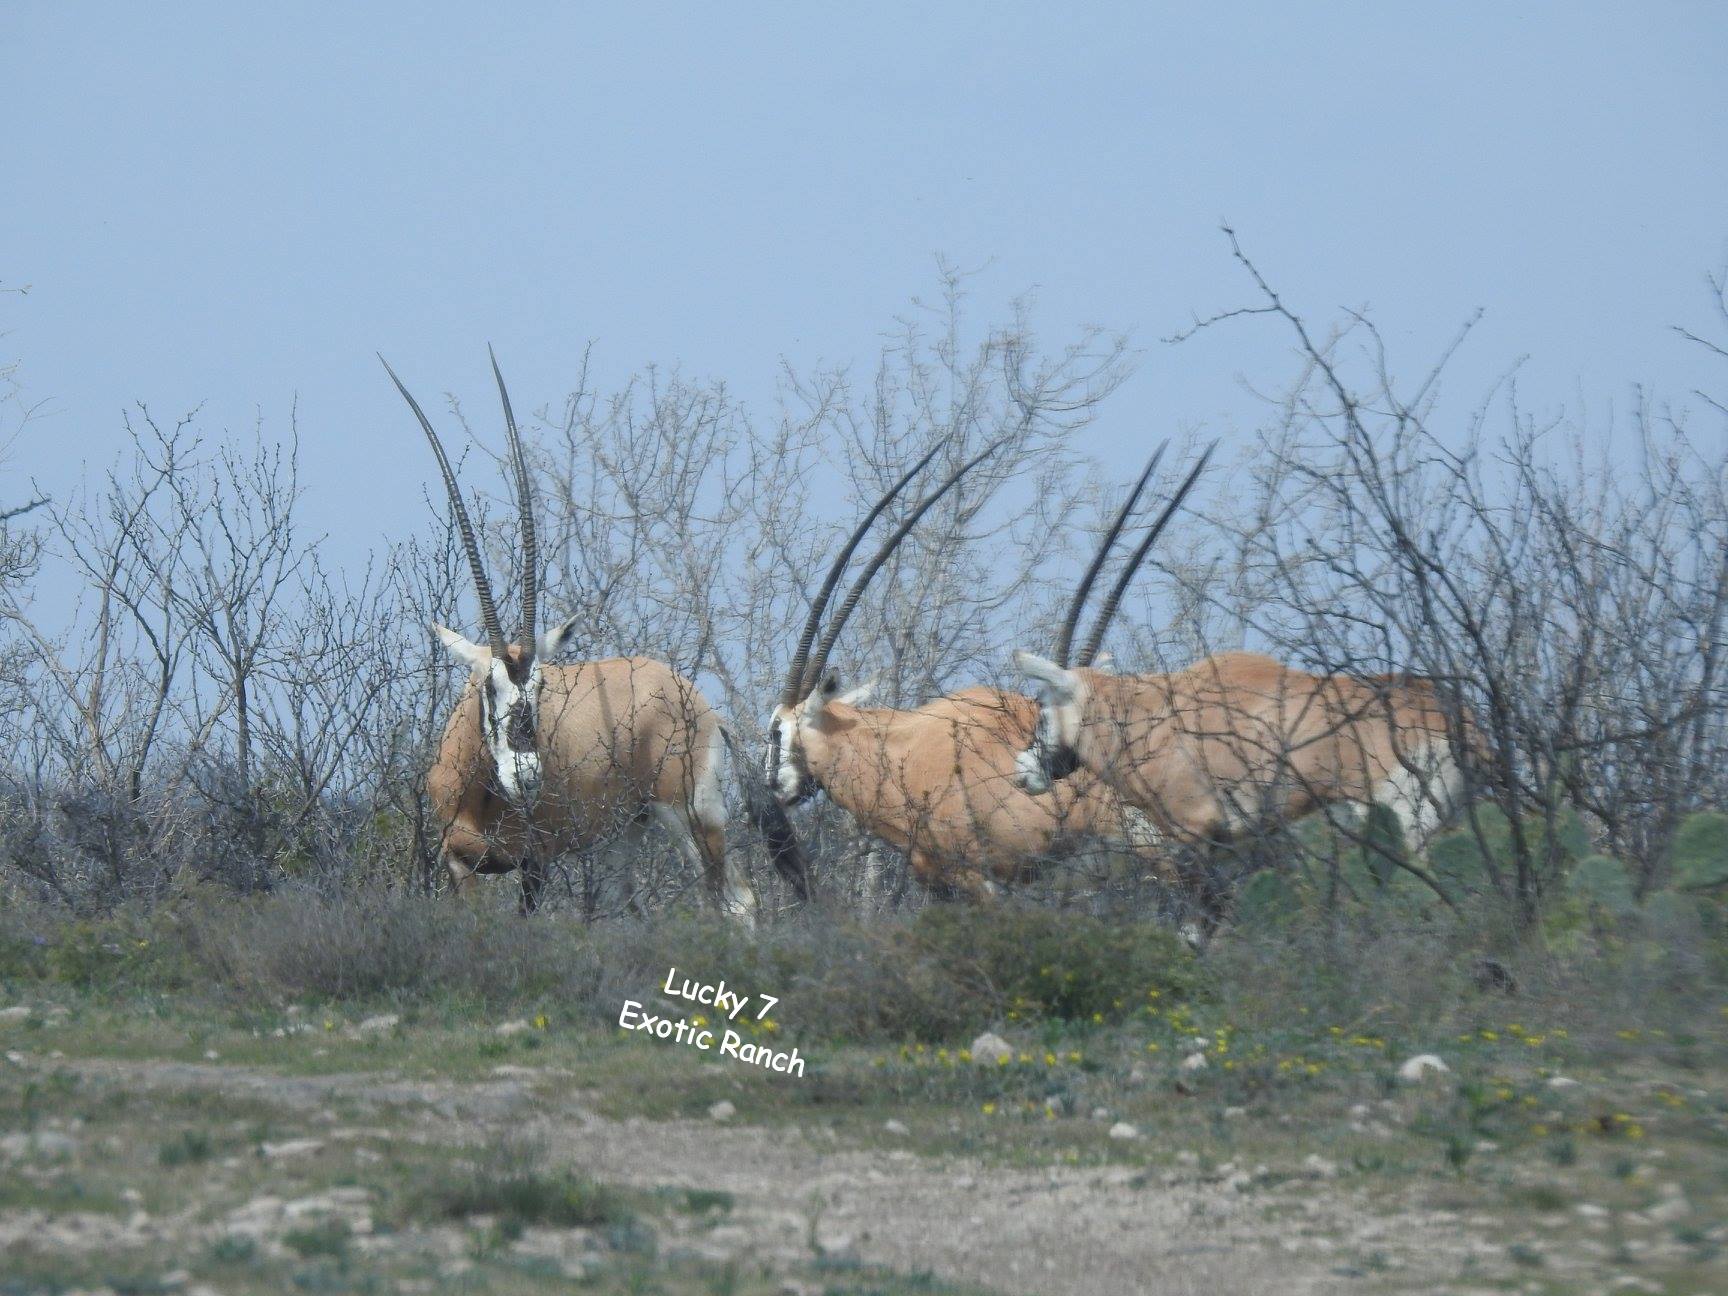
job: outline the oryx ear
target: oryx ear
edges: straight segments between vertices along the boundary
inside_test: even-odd
[[[838,677],[834,672],[828,672],[813,691],[804,700],[801,705],[801,710],[805,719],[813,719],[832,701],[841,693]]]
[[[1049,696],[1061,701],[1071,700],[1077,691],[1079,681],[1072,672],[1045,658],[1016,649],[1012,656],[1014,667],[1024,676],[1042,686]]]
[[[580,614],[572,616],[557,626],[543,633],[538,637],[536,645],[536,657],[541,660],[551,660],[574,642]]]
[[[841,694],[835,700],[844,704],[856,706],[861,705],[873,696],[880,680],[880,676],[875,676]]]
[[[434,623],[432,628],[447,652],[454,660],[469,667],[471,671],[480,672],[488,668],[491,660],[490,649],[469,640],[452,630]]]

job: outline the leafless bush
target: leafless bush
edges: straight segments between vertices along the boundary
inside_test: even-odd
[[[1676,824],[1692,808],[1728,803],[1728,687],[1722,660],[1728,593],[1728,475],[1720,443],[1655,403],[1640,404],[1624,437],[1603,445],[1567,423],[1534,421],[1510,380],[1461,420],[1440,409],[1437,369],[1406,385],[1366,316],[1319,334],[1237,249],[1256,298],[1204,326],[1255,319],[1289,330],[1299,367],[1242,470],[1170,532],[1112,645],[1125,667],[1178,667],[1217,647],[1260,647],[1296,667],[1360,678],[1420,674],[1440,689],[1483,803],[1497,805],[1513,841],[1509,854],[1486,852],[1498,896],[1527,924],[1558,877],[1571,823],[1633,867],[1640,888],[1661,884]],[[244,890],[436,889],[438,840],[422,781],[462,682],[430,642],[428,622],[475,626],[465,563],[445,513],[390,551],[343,564],[300,524],[301,458],[297,434],[206,443],[191,417],[167,425],[138,410],[128,456],[77,496],[0,522],[0,614],[13,647],[0,678],[0,819],[5,883],[80,910],[177,894],[209,881]],[[971,333],[961,275],[945,271],[940,302],[901,321],[872,372],[784,372],[779,407],[765,418],[741,406],[725,385],[652,369],[607,393],[584,362],[568,398],[540,403],[524,421],[542,510],[543,606],[581,619],[575,655],[646,654],[699,682],[751,767],[810,598],[851,521],[909,464],[935,445],[934,479],[999,440],[1002,448],[926,516],[867,592],[833,653],[847,685],[875,676],[878,702],[909,707],[1003,675],[1007,647],[1049,637],[1084,547],[1116,494],[1072,447],[1126,372],[1122,341],[1096,333],[1045,351],[1019,312],[1003,327]],[[694,880],[671,850],[559,860],[551,892],[593,918],[678,900]],[[798,816],[825,889],[840,902],[916,900],[899,861],[830,804]],[[1144,897],[1138,847],[1086,859],[1048,894]],[[32,594],[44,559],[80,589],[73,617],[55,624]],[[516,553],[513,507],[480,508],[480,527],[495,557]],[[30,413],[0,367],[0,407],[13,424]],[[758,887],[774,886],[766,861],[751,852]],[[882,529],[907,516],[912,497],[894,503]]]
[[[1213,510],[1213,544],[1165,570],[1179,600],[1197,609],[1191,624],[1229,642],[1256,644],[1310,670],[1361,677],[1408,671],[1436,682],[1455,718],[1454,742],[1509,828],[1510,850],[1482,849],[1493,884],[1528,924],[1571,851],[1567,823],[1580,815],[1593,843],[1632,865],[1641,891],[1662,882],[1673,830],[1687,811],[1728,801],[1728,684],[1723,675],[1724,612],[1728,607],[1728,461],[1718,431],[1696,435],[1678,413],[1641,403],[1626,434],[1603,445],[1563,420],[1538,421],[1522,406],[1511,378],[1462,421],[1444,417],[1436,393],[1448,354],[1414,386],[1400,380],[1373,320],[1356,312],[1322,335],[1282,298],[1226,232],[1258,295],[1252,305],[1201,322],[1199,328],[1264,316],[1293,336],[1300,368],[1250,459],[1254,495]],[[1461,717],[1473,717],[1483,739],[1480,750],[1465,750]]]

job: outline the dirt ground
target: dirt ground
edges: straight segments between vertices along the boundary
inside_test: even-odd
[[[554,1158],[604,1182],[658,1189],[672,1186],[730,1193],[734,1203],[723,1223],[682,1235],[676,1244],[704,1259],[806,1263],[814,1255],[1032,1296],[1320,1293],[1373,1290],[1469,1291],[1446,1282],[1471,1250],[1485,1248],[1472,1220],[1459,1214],[1398,1212],[1317,1178],[1249,1188],[1252,1167],[1158,1173],[1124,1167],[1025,1169],[922,1156],[909,1149],[841,1149],[826,1129],[748,1127],[713,1121],[608,1119],[594,1112],[590,1093],[559,1092],[556,1069],[506,1066],[479,1082],[408,1081],[367,1073],[291,1077],[229,1065],[67,1058],[56,1063],[102,1089],[217,1094],[291,1112],[318,1139],[363,1135],[473,1144],[534,1135]],[[1375,1254],[1375,1274],[1353,1267],[1345,1257]],[[379,1126],[339,1129],[338,1108],[346,1121],[378,1119]],[[789,1278],[784,1292],[821,1291]]]

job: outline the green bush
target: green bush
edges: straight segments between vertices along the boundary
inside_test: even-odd
[[[1632,881],[1621,862],[1609,856],[1597,854],[1584,857],[1572,868],[1567,881],[1567,891],[1595,915],[1612,919],[1624,918],[1636,910],[1637,904]]]
[[[931,963],[959,994],[971,994],[1020,1015],[1074,1020],[1117,1019],[1144,1007],[1150,994],[1174,999],[1191,995],[1199,986],[1200,974],[1193,952],[1166,924],[1111,922],[1045,909],[1004,905],[988,909],[936,906],[922,910],[905,936],[915,955]]]
[[[1672,855],[1674,886],[1687,891],[1717,891],[1728,887],[1728,814],[1716,812],[1699,812],[1687,816],[1680,825],[1675,837]]]

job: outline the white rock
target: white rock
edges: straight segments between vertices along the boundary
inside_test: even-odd
[[[711,1120],[722,1122],[729,1120],[736,1114],[736,1109],[733,1103],[727,1100],[721,1100],[711,1105],[707,1112]]]
[[[1140,1135],[1136,1126],[1128,1122],[1122,1121],[1112,1125],[1108,1133],[1111,1139],[1121,1141],[1130,1141],[1138,1139]]]
[[[324,1145],[323,1140],[305,1138],[281,1141],[277,1143],[264,1142],[259,1145],[264,1158],[274,1160],[310,1154],[319,1151]]]
[[[896,1119],[885,1120],[883,1128],[885,1132],[897,1136],[907,1136],[910,1132],[908,1127],[902,1122]]]
[[[1650,1207],[1644,1213],[1649,1219],[1657,1223],[1673,1223],[1691,1214],[1692,1208],[1689,1202],[1683,1195],[1676,1194],[1670,1196]]]
[[[1585,1219],[1600,1219],[1605,1218],[1611,1213],[1606,1207],[1593,1203],[1578,1203],[1573,1209],[1575,1214]]]
[[[1199,1167],[1200,1161],[1199,1154],[1191,1150],[1180,1150],[1175,1155],[1175,1162],[1179,1165],[1189,1168]]]
[[[1564,1076],[1557,1075],[1548,1079],[1547,1084],[1548,1088],[1559,1090],[1580,1087],[1580,1081]]]
[[[1224,1108],[1223,1114],[1226,1119],[1236,1119],[1245,1117],[1247,1114],[1247,1109],[1242,1106],[1228,1106]]]
[[[1398,1071],[1398,1079],[1411,1083],[1420,1082],[1430,1074],[1443,1074],[1450,1071],[1450,1067],[1439,1057],[1433,1054],[1420,1054],[1410,1058],[1401,1065]]]
[[[29,1006],[19,1005],[0,1009],[0,1025],[15,1025],[22,1024],[28,1021],[32,1014],[32,1010]]]
[[[1309,1177],[1324,1179],[1332,1179],[1337,1177],[1339,1170],[1336,1163],[1316,1153],[1311,1153],[1304,1160],[1302,1164],[1305,1172]]]
[[[1179,1069],[1185,1072],[1195,1072],[1207,1068],[1209,1064],[1205,1055],[1200,1052],[1193,1052],[1186,1056],[1179,1065]]]
[[[496,1027],[496,1034],[507,1037],[527,1032],[531,1029],[530,1023],[523,1018],[503,1023]]]
[[[973,1062],[978,1065],[999,1065],[1003,1058],[1011,1059],[1015,1051],[1002,1037],[991,1032],[986,1032],[975,1039],[970,1046],[970,1051]]]
[[[1110,1119],[1112,1114],[1108,1108],[1101,1106],[1093,1107],[1091,1114],[1091,1120],[1103,1122]]]
[[[396,1014],[382,1014],[369,1017],[361,1021],[356,1028],[357,1032],[363,1035],[385,1033],[393,1030],[400,1024],[400,1016]]]
[[[35,1150],[40,1154],[57,1157],[71,1156],[77,1149],[77,1141],[66,1134],[52,1130],[39,1130],[33,1136]]]

